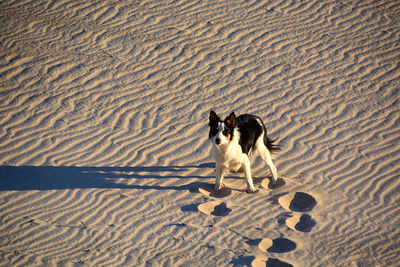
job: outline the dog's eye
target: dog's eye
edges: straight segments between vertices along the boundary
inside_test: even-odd
[[[228,130],[226,129],[223,130],[223,135],[227,136],[228,134]]]

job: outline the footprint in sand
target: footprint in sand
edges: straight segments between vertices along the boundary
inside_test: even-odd
[[[283,253],[292,251],[292,250],[296,249],[297,245],[292,241],[288,239],[284,238],[279,238],[272,240],[272,246],[267,249],[268,252],[279,253]]]
[[[281,196],[278,200],[279,204],[284,208],[291,211],[296,212],[305,212],[310,211],[316,206],[317,202],[312,196],[306,193],[300,192],[288,194]],[[312,228],[316,225],[316,222],[312,219],[310,215],[306,214],[296,214],[291,217],[286,219],[286,225],[291,229],[303,232],[310,232]]]
[[[215,201],[211,201],[199,205],[198,208],[199,211],[203,213],[208,215],[221,216],[227,216],[232,210],[229,204],[228,204],[224,202]]]
[[[261,259],[257,258],[253,260],[251,264],[252,267],[292,267],[294,266],[290,264],[280,260],[276,258],[268,258],[267,262]]]
[[[312,219],[310,215],[306,214],[301,214],[303,215],[296,215],[286,220],[286,225],[291,229],[303,232],[310,232],[312,228],[316,225],[316,222]]]
[[[273,186],[271,179],[266,178],[261,181],[261,186],[266,189],[277,189],[283,187],[286,183],[282,178],[278,178],[277,181],[277,185]]]
[[[215,191],[215,185],[213,184],[207,183],[203,183],[198,189],[200,193],[207,197],[219,198],[223,198],[228,196],[231,195],[232,191],[231,189],[226,187],[222,187],[222,189],[218,191]]]
[[[258,248],[263,252],[267,252],[280,253],[288,252],[293,250],[296,248],[296,244],[292,241],[288,239],[284,238],[278,238],[273,240],[269,238],[265,238],[260,240],[258,244]],[[251,262],[251,266],[256,267],[266,266],[269,267],[292,267],[293,265],[280,260],[276,258],[270,258],[266,261],[257,257]]]
[[[300,192],[295,192],[297,193],[292,193],[281,196],[278,200],[279,204],[284,208],[291,211],[296,212],[305,212],[310,211],[316,206],[317,202],[314,197],[306,193]]]
[[[247,242],[250,245],[257,245],[259,249],[263,252],[268,252],[283,253],[288,252],[293,250],[298,246],[294,242],[288,239],[284,238],[280,237],[282,238],[277,238],[273,240],[269,238],[258,239],[254,239]]]
[[[267,252],[268,249],[273,246],[273,242],[272,239],[268,238],[264,238],[263,240],[262,238],[258,245],[258,247],[261,251],[266,252]]]

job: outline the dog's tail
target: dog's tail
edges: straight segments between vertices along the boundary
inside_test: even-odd
[[[281,150],[278,144],[276,144],[276,142],[279,138],[279,137],[273,140],[269,138],[268,139],[267,132],[265,125],[264,126],[264,143],[265,145],[272,154],[273,152],[273,154]]]
[[[281,150],[281,149],[278,144],[274,143],[278,140],[279,137],[273,140],[268,138],[269,137],[265,136],[264,141],[264,143],[270,152],[274,154],[275,153]]]

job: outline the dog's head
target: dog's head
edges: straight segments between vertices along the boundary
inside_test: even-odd
[[[237,126],[235,113],[233,112],[227,117],[222,121],[220,117],[213,111],[210,112],[209,121],[209,128],[210,126],[209,135],[209,139],[218,146],[221,146],[228,143],[232,140],[234,134],[234,130]]]

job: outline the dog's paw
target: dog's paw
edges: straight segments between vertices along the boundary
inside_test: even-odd
[[[272,189],[276,189],[280,188],[285,185],[285,181],[281,178],[279,178],[276,180],[275,181],[272,177],[271,179],[270,177],[268,186],[263,186],[266,188]]]
[[[278,185],[278,181],[273,179],[272,178],[271,184],[271,188],[276,188]]]
[[[257,193],[259,190],[253,187],[254,188],[248,188],[246,191],[246,193],[250,194],[255,193]]]

